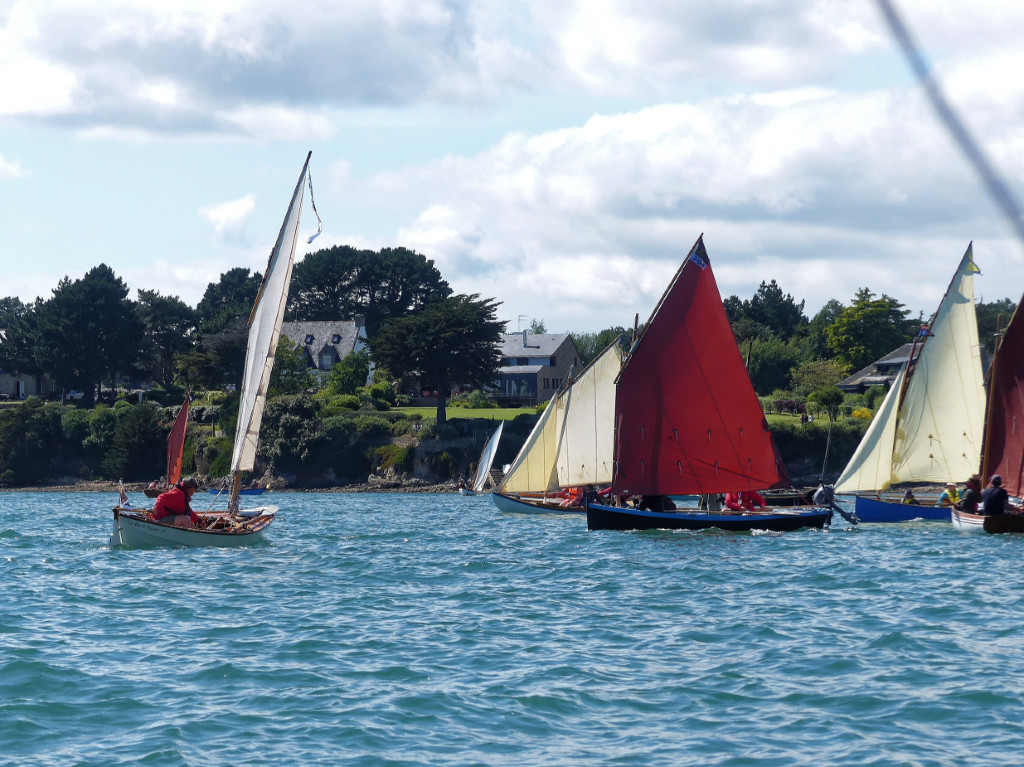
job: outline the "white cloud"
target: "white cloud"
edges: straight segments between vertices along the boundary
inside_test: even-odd
[[[200,216],[211,224],[218,237],[228,237],[239,233],[255,208],[255,195],[250,194],[238,199],[202,208],[198,211]]]
[[[0,154],[0,179],[9,178],[18,178],[27,176],[28,174],[21,166],[17,160],[7,160]]]

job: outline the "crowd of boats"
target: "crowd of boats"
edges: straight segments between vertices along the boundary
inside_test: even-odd
[[[963,482],[972,475],[999,475],[1009,496],[1019,497],[1024,476],[1024,429],[1016,429],[1018,417],[1024,424],[1024,330],[1014,314],[998,342],[985,384],[974,304],[973,275],[979,272],[969,245],[933,318],[915,339],[910,357],[883,401],[859,447],[834,486],[795,490],[744,365],[725,311],[702,235],[690,250],[643,328],[637,323],[627,352],[618,338],[578,374],[548,404],[515,459],[500,476],[491,495],[498,510],[515,513],[585,513],[590,530],[704,529],[785,531],[830,525],[836,511],[853,523],[948,518],[961,529],[994,532],[1024,531],[1024,516],[1013,513],[992,517],[927,501],[911,506],[889,490],[898,484]],[[123,492],[115,509],[111,545],[233,546],[260,540],[275,518],[276,506],[239,507],[241,473],[253,470],[261,421],[290,282],[309,161],[307,156],[252,310],[225,510],[205,512],[195,527],[177,527],[159,522],[149,509],[132,507]],[[484,492],[503,427],[501,423],[483,450],[473,486],[459,489],[464,495]],[[168,450],[168,479],[176,478],[182,466],[173,446],[176,432],[183,444],[187,402],[172,432]],[[721,496],[728,494],[757,494],[758,502],[722,504]],[[853,498],[852,512],[835,501],[836,493]]]
[[[969,245],[931,322],[915,337],[909,358],[886,395],[860,445],[834,486],[794,489],[733,337],[701,236],[690,251],[647,322],[623,355],[618,339],[568,384],[549,404],[513,462],[495,484],[492,498],[499,510],[517,513],[586,513],[589,529],[706,529],[783,531],[829,525],[837,511],[854,524],[939,519],[969,531],[1003,532],[1024,531],[1019,505],[997,516],[939,503],[937,491],[909,503],[897,486],[964,483],[971,477],[999,476],[1008,495],[1019,499],[1024,471],[1024,434],[1015,428],[1018,417],[1024,422],[1022,323],[1012,319],[1000,338],[985,383],[974,303],[973,276],[979,272]],[[722,505],[723,493],[767,491],[765,507]],[[493,440],[486,446],[476,480],[481,490],[494,452]],[[837,494],[853,509],[836,502]]]

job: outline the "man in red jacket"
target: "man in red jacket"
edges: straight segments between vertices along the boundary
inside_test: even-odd
[[[198,487],[197,481],[193,477],[182,479],[168,491],[158,496],[155,502],[152,517],[154,521],[181,527],[193,527],[200,526],[200,517],[191,509],[190,500]]]

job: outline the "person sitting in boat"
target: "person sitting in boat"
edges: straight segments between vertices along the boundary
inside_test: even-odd
[[[754,490],[738,492],[731,492],[726,494],[724,504],[727,509],[736,511],[741,510],[751,511],[764,509],[766,505],[762,496]]]
[[[467,485],[464,479],[460,478],[457,484],[457,489],[461,490],[463,489],[467,489]]]
[[[989,486],[981,493],[981,514],[986,515],[1001,515],[1006,513],[1008,509],[1009,500],[1007,491],[1002,486],[1001,476],[997,474],[991,477]]]
[[[676,507],[668,496],[656,495],[641,495],[639,499],[636,503],[636,508],[643,510],[658,511],[665,511],[674,510]]]
[[[961,499],[955,483],[948,483],[946,489],[940,495],[936,504],[943,507],[955,506]]]
[[[183,479],[166,492],[157,497],[152,514],[153,521],[180,527],[195,527],[200,526],[201,521],[199,516],[193,511],[190,505],[190,500],[198,488],[198,483],[196,479],[190,477]]]
[[[919,502],[913,494],[912,490],[908,489],[905,494],[901,502],[906,505],[919,505]]]
[[[978,506],[981,496],[980,475],[974,475],[967,480],[965,489],[959,501],[953,505],[957,509],[969,513],[978,514]]]
[[[148,489],[153,490],[157,489],[160,485],[158,480],[154,480],[148,485]]]

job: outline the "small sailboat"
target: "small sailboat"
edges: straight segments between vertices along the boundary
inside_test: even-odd
[[[790,483],[731,330],[701,236],[686,257],[623,364],[615,389],[615,438],[612,493],[616,498],[700,495],[788,487]],[[587,503],[587,517],[589,529],[705,529],[786,531],[806,527],[822,527],[832,518],[829,509],[801,506],[778,507],[761,510],[718,511],[701,509],[655,510]]]
[[[500,421],[498,427],[485,444],[480,457],[472,487],[459,487],[459,493],[464,496],[477,495],[483,491],[490,477],[490,470],[499,444],[503,429],[504,421]]]
[[[186,395],[184,402],[176,417],[168,438],[166,482],[162,485],[147,487],[143,491],[147,498],[155,498],[172,487],[181,479],[181,475],[190,405],[190,398]]]
[[[835,486],[836,493],[855,494],[855,512],[861,522],[900,522],[914,519],[949,520],[950,509],[930,503],[911,505],[901,503],[902,493],[886,497],[883,492],[897,483],[936,483],[963,482],[976,471],[980,460],[985,408],[984,385],[973,290],[973,275],[979,272],[969,245],[930,324],[915,338],[908,361],[895,380],[858,447]]]
[[[515,513],[584,513],[580,488],[604,486],[611,484],[614,433],[615,379],[621,367],[620,338],[616,338],[551,400],[492,496],[498,510]]]
[[[984,441],[980,464],[982,485],[995,474],[1002,476],[1002,486],[1012,498],[1020,498],[1024,490],[1024,429],[1018,428],[1024,421],[1024,318],[1019,304],[999,342],[989,372]],[[990,516],[952,509],[951,516],[953,525],[962,531],[995,533],[1024,532],[1024,514],[1012,513]]]
[[[119,505],[113,509],[114,527],[110,542],[112,546],[169,545],[196,547],[245,545],[260,540],[275,519],[278,508],[274,506],[240,509],[238,502],[241,473],[253,470],[259,434],[275,352],[279,338],[293,265],[305,185],[307,181],[310,153],[306,158],[275,245],[270,255],[267,268],[249,319],[247,349],[231,463],[231,487],[226,510],[200,513],[204,526],[190,528],[173,526],[154,521],[149,510],[136,510]]]

